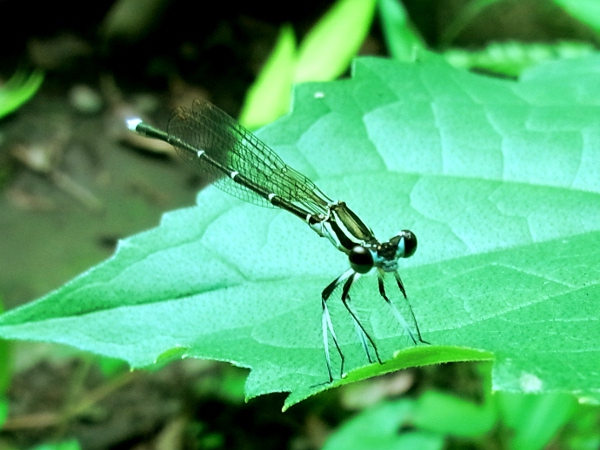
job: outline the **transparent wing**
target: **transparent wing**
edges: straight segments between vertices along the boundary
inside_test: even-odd
[[[168,124],[168,135],[176,138],[186,145],[174,145],[181,157],[199,169],[219,177],[215,183],[222,190],[240,199],[263,206],[272,207],[269,202],[246,187],[235,182],[230,176],[232,172],[237,172],[273,193],[304,208],[313,214],[326,214],[331,200],[309,179],[284,163],[282,159],[271,149],[227,114],[206,100],[194,100],[192,108],[179,108],[175,111]],[[204,151],[210,159],[199,157],[190,148]],[[218,162],[211,165],[210,160]]]

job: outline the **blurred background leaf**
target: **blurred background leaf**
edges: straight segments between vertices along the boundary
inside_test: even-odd
[[[42,71],[33,71],[29,73],[22,71],[18,71],[6,82],[0,86],[0,118],[4,117],[17,109],[34,95],[40,87],[44,78]]]

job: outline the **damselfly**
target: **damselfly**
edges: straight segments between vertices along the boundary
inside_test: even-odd
[[[418,341],[424,343],[413,311],[407,298],[404,286],[398,271],[398,259],[411,257],[417,249],[417,238],[410,230],[403,230],[386,242],[380,243],[369,228],[344,202],[331,200],[309,179],[289,166],[270,148],[223,111],[206,100],[195,100],[191,109],[179,107],[172,115],[166,132],[153,127],[136,118],[128,119],[128,127],[142,135],[164,141],[174,146],[182,158],[201,170],[220,176],[214,183],[226,192],[241,199],[264,206],[278,207],[291,213],[298,217],[320,236],[326,238],[338,249],[348,256],[350,268],[330,283],[321,293],[323,342],[329,382],[333,381],[329,342],[329,334],[341,359],[340,373],[343,377],[345,358],[336,335],[327,305],[328,300],[337,288],[341,286],[341,300],[356,328],[360,342],[370,363],[375,362],[371,354],[371,347],[377,361],[382,363],[375,341],[362,323],[350,303],[350,290],[360,276],[376,268],[379,294],[389,306],[392,314],[415,345]],[[386,274],[394,277],[395,284],[404,298],[412,327],[390,299],[385,287],[384,278]]]

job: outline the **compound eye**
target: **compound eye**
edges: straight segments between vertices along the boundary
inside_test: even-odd
[[[355,246],[351,251],[349,255],[349,259],[350,263],[352,269],[361,274],[365,274],[371,270],[373,266],[373,258],[371,252],[366,248],[362,246]]]
[[[407,258],[413,255],[417,248],[417,240],[416,235],[409,230],[402,230],[399,235],[404,241],[404,253],[402,257]]]

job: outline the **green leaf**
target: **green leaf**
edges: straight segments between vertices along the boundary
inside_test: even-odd
[[[490,431],[495,424],[497,417],[494,401],[488,401],[482,406],[446,393],[431,390],[423,393],[416,402],[413,420],[414,425],[421,429],[435,432],[440,434],[471,438],[482,436]]]
[[[571,394],[555,393],[548,393],[541,395],[529,395],[506,393],[499,393],[498,396],[504,422],[512,429],[512,433],[510,448],[517,449],[539,449],[546,448],[550,441],[565,423],[569,420],[576,408],[576,400]]]
[[[401,2],[397,0],[378,0],[378,5],[381,18],[382,27],[387,47],[390,54],[393,58],[403,61],[412,61],[418,49],[425,49],[426,45],[416,29],[411,23]]]
[[[68,441],[63,441],[55,443],[48,443],[42,444],[33,448],[32,450],[80,450],[81,448],[79,444],[76,440],[70,440]]]
[[[371,25],[377,0],[338,0],[330,10],[319,21],[304,38],[300,46],[294,81],[297,83],[309,81],[321,81],[334,79],[344,72],[359,49],[367,35]]]
[[[8,417],[9,411],[9,402],[3,394],[1,397],[0,395],[0,426],[4,425]]]
[[[399,430],[403,424],[410,424],[415,405],[414,401],[407,399],[403,399],[398,401],[382,402],[362,412],[344,424],[334,433],[329,437],[322,450],[359,450],[363,449],[378,450],[397,450],[414,448],[432,450],[443,448],[444,440],[442,435],[420,431],[405,431],[400,434]]]
[[[600,430],[597,425],[599,416],[598,405],[594,405],[584,404],[580,402],[576,407],[574,412],[568,424],[564,427],[559,439],[560,440],[553,442],[560,448],[579,449],[583,450],[600,448]]]
[[[480,69],[512,76],[520,75],[525,69],[553,59],[562,58],[580,58],[594,53],[595,49],[592,44],[580,42],[560,42],[555,44],[512,42],[504,42],[502,43],[491,43],[484,49],[480,51],[471,51],[463,49],[451,49],[444,52],[444,57],[448,62],[456,67]]]
[[[20,71],[14,74],[3,86],[0,86],[0,118],[1,118],[14,111],[31,98],[38,90],[44,78],[43,72],[38,71],[34,71],[28,74],[23,71]]]
[[[600,31],[600,4],[595,0],[553,0],[553,2],[559,5],[574,17],[582,22],[587,24],[597,32]]]
[[[290,25],[283,25],[278,40],[272,53],[257,78],[247,92],[245,102],[239,118],[240,123],[251,130],[271,122],[288,112],[290,105],[293,75],[296,59],[296,47],[294,33]]]
[[[597,392],[600,355],[599,316],[600,168],[597,147],[600,137],[600,85],[597,80],[600,57],[549,63],[525,73],[519,82],[489,78],[452,68],[438,57],[424,53],[418,62],[410,64],[366,57],[355,61],[353,79],[298,86],[293,111],[259,134],[289,164],[307,175],[334,199],[344,199],[383,240],[408,227],[419,237],[419,249],[413,257],[400,263],[400,270],[424,338],[433,345],[413,347],[380,298],[375,277],[367,274],[352,291],[352,300],[363,322],[371,329],[383,360],[399,357],[386,365],[371,364],[369,375],[386,372],[394,362],[412,359],[413,364],[494,357],[493,389],[530,392],[571,391],[583,397]],[[124,359],[134,367],[150,365],[162,355],[223,360],[251,369],[246,388],[247,397],[273,392],[293,392],[286,406],[328,387],[322,344],[320,298],[322,289],[349,266],[346,257],[285,211],[257,207],[210,188],[198,195],[198,207],[167,213],[159,227],[120,242],[115,256],[40,300],[0,316],[0,337],[65,343],[100,354]],[[329,302],[333,321],[346,357],[346,370],[352,371],[368,362],[336,292]],[[339,370],[339,360],[333,352],[334,370]],[[392,290],[394,301],[402,301],[398,292]]]

